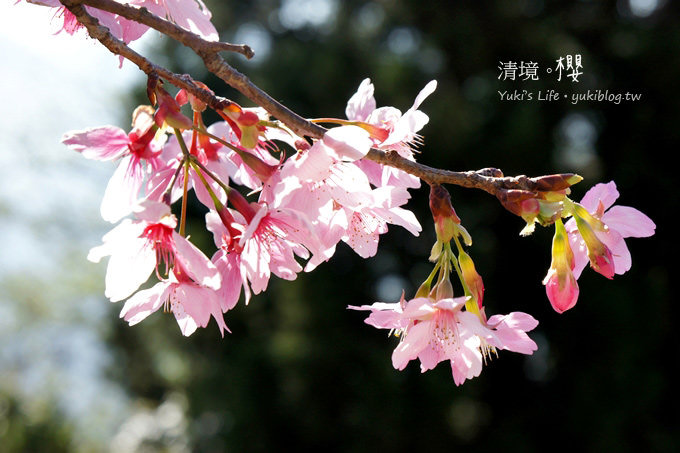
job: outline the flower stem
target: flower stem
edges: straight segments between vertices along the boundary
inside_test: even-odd
[[[212,189],[206,180],[201,170],[200,163],[196,160],[192,158],[191,163],[194,170],[204,185],[214,203],[216,210],[224,209],[224,206]]]
[[[184,156],[183,163],[184,173],[183,192],[180,223],[179,230],[179,235],[185,236],[187,203],[188,186],[189,168],[189,160],[191,155],[185,143],[180,130],[176,128],[173,128],[174,132]]]

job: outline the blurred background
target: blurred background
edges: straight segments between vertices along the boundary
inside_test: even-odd
[[[406,451],[549,451],[568,441],[582,451],[679,451],[677,373],[678,335],[671,329],[678,314],[670,295],[671,260],[678,250],[668,231],[678,200],[671,158],[679,144],[680,17],[677,3],[662,0],[437,2],[402,0],[261,0],[249,2],[207,1],[222,40],[250,44],[257,54],[251,61],[231,55],[229,61],[266,91],[305,117],[343,116],[346,102],[366,76],[373,80],[377,102],[407,110],[423,85],[436,78],[439,88],[421,107],[430,117],[419,162],[456,171],[498,166],[507,175],[577,172],[586,178],[572,192],[577,201],[593,184],[615,180],[621,194],[618,204],[639,208],[656,222],[658,232],[652,238],[628,240],[634,267],[611,282],[587,269],[579,280],[581,294],[577,307],[560,316],[551,309],[541,282],[549,266],[552,229],[541,229],[526,239],[517,235],[524,224],[484,193],[449,186],[456,211],[475,241],[470,253],[485,281],[487,313],[529,312],[541,322],[532,335],[540,349],[530,357],[504,352],[487,364],[481,376],[456,388],[447,363],[422,375],[414,362],[401,372],[392,369],[390,357],[397,340],[363,323],[365,313],[346,310],[345,306],[398,300],[403,288],[409,298],[431,269],[427,259],[434,237],[425,188],[414,191],[410,205],[425,229],[417,239],[395,226],[382,238],[378,256],[364,261],[342,243],[332,261],[290,283],[272,279],[268,291],[224,317],[233,333],[221,339],[214,323],[184,339],[173,317],[158,312],[132,329],[117,317],[122,305],[109,303],[102,294],[105,264],[93,265],[84,258],[110,227],[98,218],[98,206],[113,166],[83,159],[58,143],[63,132],[110,123],[129,130],[131,109],[144,101],[144,77],[127,62],[119,71],[117,58],[82,36],[51,35],[59,23],[46,8],[2,3],[0,59],[3,64],[0,201],[0,397],[0,451],[222,452],[317,451],[341,452]],[[228,87],[209,76],[192,53],[152,33],[136,46],[158,63],[206,82],[220,95],[251,105]],[[572,95],[589,91],[641,94],[639,101],[571,101]],[[510,79],[501,68],[507,63],[536,62],[538,80]],[[556,72],[559,57],[581,55],[578,83]],[[196,204],[188,231],[200,242],[203,211]],[[533,92],[532,99],[504,101],[498,92]],[[559,92],[556,101],[540,101],[537,93]]]

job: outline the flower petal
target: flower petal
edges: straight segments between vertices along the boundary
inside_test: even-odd
[[[612,255],[615,273],[620,275],[626,272],[631,268],[632,260],[629,250],[622,236],[615,229],[611,229],[606,233],[599,233],[598,237],[609,249]]]
[[[614,206],[603,215],[602,220],[608,227],[618,232],[623,237],[648,237],[654,235],[656,226],[654,222],[647,216],[638,210],[634,208],[626,206]]]
[[[395,350],[392,355],[392,362],[395,369],[403,370],[409,361],[417,358],[423,349],[427,348],[430,338],[430,322],[422,322],[415,325],[409,329]]]
[[[112,160],[120,157],[128,151],[129,139],[127,133],[118,127],[110,126],[104,126],[78,131],[72,131],[63,135],[62,142],[71,149],[81,153],[85,158],[104,161]]]
[[[209,322],[211,314],[215,319],[223,337],[224,330],[228,330],[223,318],[217,294],[214,290],[189,283],[190,284],[178,284],[174,286],[170,296],[171,302],[171,308],[184,336],[189,336],[199,327],[206,327]]]
[[[220,288],[221,282],[220,274],[212,262],[195,246],[184,237],[173,231],[173,239],[175,243],[176,251],[175,258],[187,272],[193,280],[202,286],[217,290]]]
[[[347,119],[358,121],[366,121],[369,116],[376,108],[376,102],[374,98],[374,87],[369,78],[365,78],[361,83],[356,93],[349,100],[345,111]]]
[[[415,100],[413,105],[410,110],[417,110],[418,108],[425,99],[436,90],[437,86],[437,80],[432,80],[420,91]]]
[[[596,211],[600,202],[602,202],[605,210],[612,206],[619,196],[619,193],[616,187],[615,181],[597,184],[587,191],[580,203],[583,206],[590,212],[592,213]]]
[[[171,283],[167,282],[159,282],[151,288],[144,290],[138,292],[126,302],[119,316],[125,319],[131,326],[140,322],[161,307],[167,298],[167,293],[170,287]]]
[[[369,132],[364,129],[357,126],[341,126],[328,130],[321,141],[329,148],[329,153],[338,160],[349,161],[354,161],[363,158],[370,150],[372,143]]]

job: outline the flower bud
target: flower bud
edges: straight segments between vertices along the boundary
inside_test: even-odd
[[[446,299],[449,298],[453,298],[454,294],[453,287],[450,281],[447,276],[447,278],[440,282],[436,287],[436,300]]]
[[[233,189],[228,191],[228,199],[237,211],[243,215],[245,219],[249,224],[255,215],[255,210],[247,200],[236,190]]]
[[[553,239],[552,250],[552,260],[550,268],[543,282],[546,287],[546,292],[552,306],[559,314],[571,308],[576,304],[579,293],[579,288],[576,280],[573,274],[574,264],[574,256],[569,243],[567,232],[560,218],[555,221],[555,235]]]
[[[530,191],[511,189],[510,190],[502,189],[497,192],[496,196],[504,207],[527,222],[527,224],[519,234],[525,236],[529,235],[533,232],[535,228],[534,224],[540,211],[540,205],[535,193]]]
[[[473,261],[469,255],[465,251],[460,251],[458,258],[458,260],[463,276],[464,281],[478,305],[481,309],[482,305],[484,292],[484,286],[482,278],[477,272]]]
[[[183,88],[184,89],[180,89],[175,97],[175,99],[179,105],[183,105],[189,102],[193,111],[196,112],[202,112],[206,110],[207,104],[194,95]],[[194,81],[194,84],[212,95],[214,93],[208,86],[203,83],[199,81]]]
[[[261,181],[265,182],[278,170],[278,166],[268,164],[263,161],[258,157],[248,152],[240,152],[239,155],[243,161],[257,176]]]
[[[414,297],[416,298],[423,297],[428,297],[428,296],[430,292],[430,285],[429,281],[426,281],[421,284],[416,293]]]
[[[430,192],[429,203],[435,224],[435,228],[438,240],[444,242],[449,242],[457,232],[457,226],[460,224],[460,220],[456,214],[452,206],[449,192],[443,186],[436,184],[432,184]]]
[[[549,175],[533,178],[535,184],[534,189],[538,191],[545,192],[560,191],[566,189],[583,180],[581,176],[571,173],[566,173],[564,174],[557,174]]]
[[[241,108],[238,104],[230,101],[225,101],[223,110],[217,110],[218,114],[227,121],[239,139],[242,147],[246,149],[253,149],[257,145],[259,137],[261,133],[260,120],[259,116],[254,111]]]
[[[610,250],[597,236],[590,223],[575,213],[574,217],[579,232],[585,241],[591,268],[607,278],[612,279],[615,273],[615,267],[613,257]]]
[[[565,272],[560,274],[557,270],[551,268],[543,282],[546,287],[546,292],[550,302],[555,311],[562,313],[571,308],[576,304],[579,294],[579,288],[576,280],[571,270]]]
[[[182,130],[189,129],[193,126],[193,122],[181,113],[180,107],[172,96],[159,85],[156,87],[156,98],[158,106],[155,115],[155,121],[158,126],[161,127],[165,124],[173,128]]]

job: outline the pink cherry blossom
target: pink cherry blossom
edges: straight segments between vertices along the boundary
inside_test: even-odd
[[[219,248],[212,260],[222,274],[222,279],[230,284],[223,287],[222,294],[224,296],[223,309],[230,309],[236,304],[242,286],[244,291],[247,304],[250,298],[250,290],[256,295],[266,289],[272,273],[282,279],[294,280],[302,269],[301,264],[296,260],[296,256],[305,259],[310,257],[310,251],[318,254],[319,243],[311,225],[302,213],[287,209],[270,209],[266,203],[254,204],[253,211],[245,216],[234,210],[227,210],[220,215],[214,211],[206,215],[207,228],[213,233],[216,244]]]
[[[286,162],[282,171],[276,172],[263,187],[260,198],[260,203],[267,203],[271,208],[288,210],[298,213],[304,217],[308,229],[312,231],[318,241],[312,256],[305,266],[305,271],[309,272],[325,261],[331,258],[334,254],[337,243],[341,240],[348,228],[347,212],[333,199],[324,182],[301,181],[292,166],[298,155]]]
[[[494,315],[487,320],[486,325],[489,331],[484,339],[495,348],[508,350],[514,352],[530,355],[537,350],[537,344],[525,333],[532,330],[538,325],[538,321],[530,315],[522,312],[512,312],[507,315]]]
[[[79,131],[72,131],[65,134],[61,142],[89,159],[105,161],[120,159],[119,165],[109,181],[101,204],[101,215],[104,220],[114,223],[130,213],[143,194],[144,185],[154,173],[161,171],[166,166],[160,156],[165,139],[165,135],[157,135],[150,108],[139,107],[135,112],[132,131],[127,135],[122,129],[112,126],[105,126]]]
[[[607,231],[595,230],[596,237],[611,251],[615,273],[621,275],[630,269],[632,263],[630,253],[624,239],[628,237],[648,237],[654,235],[656,226],[650,218],[633,207],[613,205],[619,195],[615,183],[612,181],[605,184],[598,184],[592,187],[585,195],[580,203],[586,210],[607,227]],[[574,219],[570,219],[565,225],[574,255],[574,275],[577,279],[586,265],[590,262],[586,243],[578,229]]]
[[[108,28],[112,35],[128,43],[140,38],[150,27],[127,19],[118,15],[97,9],[93,7],[85,6],[86,11],[98,20],[100,24]],[[64,31],[72,35],[79,29],[84,27],[77,20],[75,16],[57,0],[27,0],[28,3],[55,8],[54,18],[59,18],[63,19],[63,23],[62,27],[59,31]],[[133,3],[120,0],[119,3]]]
[[[454,382],[458,385],[480,374],[486,356],[497,348],[531,355],[537,348],[535,343],[525,333],[535,328],[538,322],[528,314],[517,312],[502,316],[497,314],[484,323],[479,316],[463,310],[467,298],[463,297],[435,300],[425,297],[421,297],[406,301],[402,298],[401,302],[392,304],[379,302],[369,306],[348,306],[352,309],[372,311],[365,322],[375,327],[396,330],[400,337],[400,341],[392,356],[392,362],[395,369],[403,370],[409,361],[419,359],[422,372],[432,369],[441,361],[450,360]]]
[[[386,107],[376,108],[376,102],[373,96],[374,88],[369,79],[364,79],[360,85],[358,90],[349,100],[346,109],[346,115],[348,119],[367,123],[373,126],[371,135],[377,147],[384,149],[395,149],[405,157],[411,157],[412,145],[420,143],[421,139],[417,133],[429,122],[428,116],[418,109],[420,105],[436,88],[437,84],[434,80],[428,83],[417,96],[412,107],[402,115],[401,111],[393,107]]]
[[[162,203],[146,201],[135,208],[137,220],[126,219],[104,236],[102,245],[92,249],[87,258],[93,262],[99,262],[104,256],[110,256],[107,270],[105,295],[113,302],[119,301],[128,297],[144,283],[155,269],[159,278],[162,278],[160,266],[165,263],[165,274],[174,266],[181,267],[188,276],[199,285],[217,290],[220,285],[220,276],[216,268],[201,251],[174,230],[178,222],[170,211],[170,207]]]
[[[159,282],[151,288],[137,292],[134,296],[127,300],[121,312],[120,317],[128,321],[130,326],[137,324],[162,307],[167,311],[172,312],[176,319],[183,335],[189,336],[199,327],[206,327],[212,315],[216,322],[223,337],[225,330],[229,331],[224,321],[220,304],[219,296],[215,288],[211,286],[201,286],[191,279],[184,272],[176,273],[174,269],[170,274],[169,279]]]
[[[364,79],[356,92],[347,103],[345,113],[348,119],[361,122],[373,126],[369,128],[376,147],[383,149],[395,149],[403,156],[408,158],[412,157],[412,146],[419,144],[421,139],[418,133],[429,121],[429,117],[418,109],[423,102],[437,87],[437,83],[434,79],[424,87],[416,97],[412,107],[402,115],[401,111],[394,107],[384,107],[376,108],[376,103],[373,94],[374,89],[370,79]]]
[[[388,231],[388,223],[402,226],[414,235],[418,236],[422,228],[414,214],[410,211],[400,207],[410,198],[407,192],[403,191],[398,188],[386,186],[375,189],[370,192],[371,198],[371,203],[348,212],[349,223],[346,234],[342,238],[357,254],[364,258],[372,257],[376,254],[380,235]]]
[[[181,27],[198,35],[210,41],[219,41],[219,36],[214,26],[210,21],[212,14],[202,0],[133,0],[129,2],[136,6],[145,7],[154,14],[167,19]]]
[[[373,96],[374,87],[369,79],[364,79],[360,85],[357,91],[349,100],[346,109],[346,115],[349,120],[360,122],[359,126],[369,131],[375,147],[386,150],[395,150],[405,158],[413,160],[413,148],[421,143],[422,139],[418,133],[429,121],[428,116],[418,109],[420,105],[436,88],[436,81],[429,82],[421,91],[416,98],[412,107],[402,115],[401,111],[393,107],[384,107],[376,108],[376,102]],[[405,188],[420,188],[420,179],[403,171],[368,160],[363,160],[356,163],[367,175],[371,183],[376,186],[392,185]]]
[[[211,41],[217,41],[219,36],[215,28],[210,21],[212,14],[201,0],[118,0],[119,3],[141,7],[145,7],[154,14],[167,19],[183,28]],[[129,43],[140,38],[150,27],[127,19],[118,15],[86,6],[88,13],[98,19],[101,24],[108,28],[115,37]],[[28,3],[57,8],[56,17],[64,17],[64,25],[62,29],[70,34],[74,33],[80,26],[74,16],[57,0],[27,0]]]
[[[365,258],[375,255],[380,234],[386,233],[388,223],[401,225],[417,236],[422,229],[413,213],[400,207],[411,197],[405,189],[392,186],[385,186],[373,189],[365,173],[354,163],[369,151],[371,144],[368,133],[357,126],[343,126],[332,129],[309,149],[288,160],[281,171],[281,184],[275,187],[271,196],[276,205],[283,205],[307,214],[310,219],[324,219],[330,223],[321,224],[314,222],[324,245],[322,254],[327,260],[332,254],[335,243],[341,239],[351,246],[359,255]],[[310,270],[319,263],[313,258],[305,270]]]

